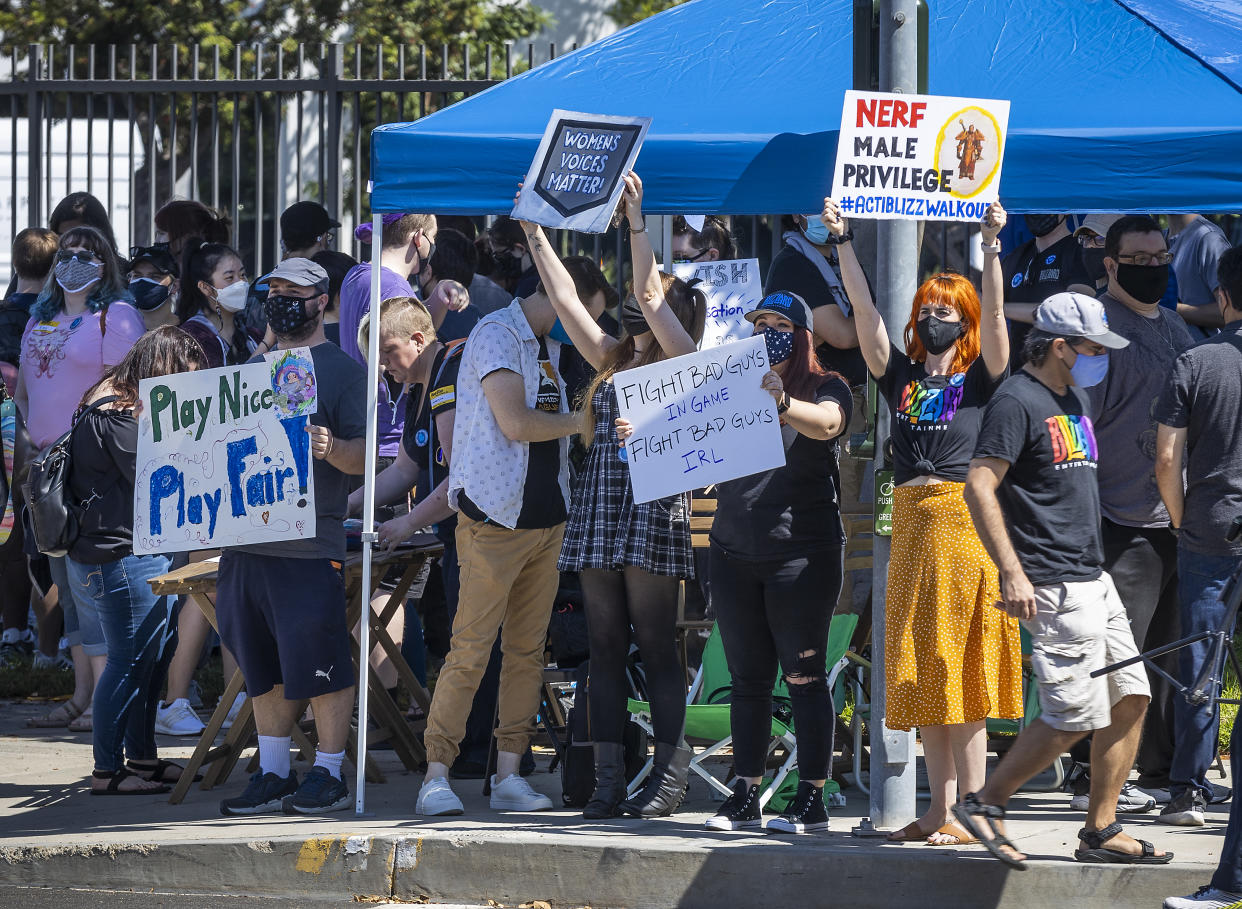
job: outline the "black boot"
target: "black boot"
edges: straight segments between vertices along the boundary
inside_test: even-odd
[[[627,814],[637,817],[651,818],[671,815],[681,804],[686,793],[688,770],[691,754],[690,749],[657,742],[652,771],[642,791],[622,804],[621,808]]]
[[[623,744],[617,743],[606,743],[596,742],[593,746],[594,751],[596,784],[591,798],[583,810],[583,818],[588,819],[604,819],[620,816],[620,803],[625,799],[626,787]]]

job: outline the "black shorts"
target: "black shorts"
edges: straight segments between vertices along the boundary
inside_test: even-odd
[[[216,608],[220,638],[238,660],[250,697],[263,695],[282,683],[286,700],[308,699],[345,689],[355,684],[342,575],[338,564],[326,559],[303,559],[261,555],[226,549],[219,561]]]

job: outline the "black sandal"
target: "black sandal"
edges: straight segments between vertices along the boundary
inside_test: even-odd
[[[155,795],[166,793],[170,791],[170,787],[161,783],[158,787],[150,788],[129,789],[123,790],[119,788],[122,782],[131,777],[140,777],[128,769],[123,768],[113,772],[92,771],[92,779],[109,780],[108,786],[104,789],[97,789],[92,786],[89,793],[93,796],[122,796]]]
[[[175,783],[179,781],[181,773],[185,771],[184,766],[162,759],[156,759],[154,764],[143,761],[130,760],[126,762],[129,769],[147,780],[162,783]],[[166,771],[171,768],[179,770],[178,778],[170,779],[165,776]],[[202,774],[196,774],[192,782],[200,782],[203,778]]]
[[[984,804],[979,801],[975,793],[968,793],[960,802],[953,806],[952,811],[955,817],[969,833],[985,846],[992,855],[1007,865],[1017,870],[1026,870],[1027,866],[1024,860],[1019,860],[1003,851],[1003,847],[1020,852],[1014,844],[997,828],[995,821],[1005,819],[1006,809],[1000,806]],[[976,821],[985,822],[990,836],[983,835],[983,824]]]
[[[1137,839],[1142,848],[1141,854],[1134,854],[1103,847],[1103,843],[1111,839],[1123,831],[1122,824],[1115,822],[1100,830],[1094,831],[1084,828],[1080,830],[1078,836],[1081,841],[1085,842],[1088,848],[1075,850],[1074,856],[1077,861],[1087,863],[1126,864],[1146,864],[1150,865],[1167,864],[1173,859],[1173,853],[1167,852],[1162,855],[1156,855],[1153,844],[1145,840]]]

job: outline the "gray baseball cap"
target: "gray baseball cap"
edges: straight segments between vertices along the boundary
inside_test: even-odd
[[[1121,349],[1129,346],[1129,341],[1123,337],[1110,331],[1103,304],[1093,298],[1080,293],[1062,292],[1051,296],[1043,301],[1034,313],[1034,327],[1046,333],[1066,337],[1080,337],[1090,340],[1110,349]]]
[[[319,264],[309,259],[298,257],[293,257],[281,261],[275,269],[267,276],[269,281],[273,279],[282,279],[298,286],[317,288],[322,284],[325,288],[330,279],[326,270]]]

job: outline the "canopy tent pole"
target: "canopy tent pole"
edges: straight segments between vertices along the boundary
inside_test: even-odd
[[[375,502],[375,476],[377,456],[379,357],[380,335],[380,263],[382,244],[382,215],[373,212],[370,294],[371,301],[367,361],[367,422],[365,442],[364,492],[362,514],[362,607],[359,632],[359,648],[356,775],[356,816],[365,814],[365,777],[368,717],[368,686],[371,648],[369,623],[373,548],[377,539],[374,526]]]
[[[870,726],[870,813],[874,827],[898,829],[916,816],[914,735],[911,731],[894,731],[887,728],[885,631],[886,627],[886,590],[890,553],[890,537],[873,534],[872,719]],[[918,261],[918,221],[889,219],[877,221],[878,271],[875,299],[890,334],[890,343],[904,351],[901,335],[916,288]],[[916,93],[918,68],[917,0],[880,0],[879,78],[881,91]],[[884,466],[889,430],[887,407],[880,399],[875,434],[875,467]]]

